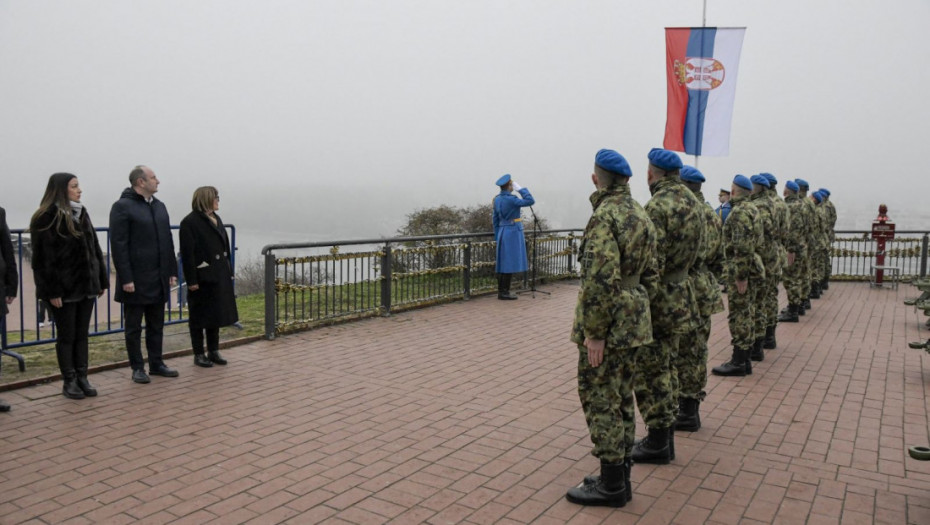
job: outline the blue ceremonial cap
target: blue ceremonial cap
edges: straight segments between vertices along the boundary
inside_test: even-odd
[[[750,179],[741,174],[735,176],[733,180],[734,184],[744,189],[751,191],[753,190],[752,181],[751,183]]]
[[[794,192],[798,192],[799,188],[798,184],[793,181],[790,180],[785,183],[785,187],[790,190]]]
[[[750,178],[752,184],[758,184],[767,188],[771,187],[770,186],[768,179],[760,174],[754,175]]]
[[[818,192],[813,192],[812,195],[818,203],[821,203],[822,201],[822,195]]]
[[[831,194],[829,190],[824,188],[820,188],[818,191],[818,192],[827,197],[830,197]]]
[[[703,174],[697,169],[691,166],[684,165],[681,169],[680,174],[680,178],[682,181],[696,183],[702,183],[706,180]]]
[[[770,187],[774,187],[777,185],[778,181],[776,177],[773,174],[769,173],[763,173],[759,174],[766,178],[769,182],[770,183]]]
[[[806,190],[810,188],[808,182],[802,179],[797,178],[793,181],[799,186],[799,190],[800,189]]]
[[[683,164],[679,156],[675,153],[668,150],[657,148],[652,148],[648,155],[648,158],[651,164],[665,171],[671,171],[682,168]]]
[[[507,184],[511,180],[511,176],[510,174],[506,174],[502,176],[495,182],[495,185],[499,186],[503,186]]]
[[[596,166],[612,173],[627,177],[632,177],[632,172],[631,167],[623,156],[614,150],[606,149],[602,149],[597,152],[595,159]]]

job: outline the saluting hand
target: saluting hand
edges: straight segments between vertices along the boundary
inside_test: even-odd
[[[605,340],[598,340],[587,338],[585,338],[584,345],[587,349],[588,359],[589,364],[593,367],[598,367],[603,361],[606,342]]]
[[[748,281],[746,280],[739,281],[739,279],[736,283],[738,293],[742,295],[746,293],[748,288]]]

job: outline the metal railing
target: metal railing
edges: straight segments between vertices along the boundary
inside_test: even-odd
[[[831,257],[832,261],[832,280],[869,281],[872,266],[876,264],[876,257],[878,250],[876,241],[872,240],[869,231],[855,230],[841,230],[835,232],[836,238],[832,245]],[[900,279],[909,280],[926,276],[928,256],[928,236],[930,232],[916,230],[895,231],[895,239],[885,241],[884,265],[898,267]]]
[[[31,257],[31,246],[28,231],[23,229],[12,229],[11,235],[17,262],[19,277],[17,299],[10,307],[10,315],[0,317],[0,348],[4,349],[26,347],[54,343],[56,338],[56,332],[53,319],[49,318],[41,327],[39,317],[40,305],[35,295],[30,263]],[[115,280],[111,278],[111,286],[103,295],[95,300],[95,307],[91,321],[89,335],[93,337],[123,332],[124,328],[122,305],[113,299],[115,291],[113,287]],[[167,304],[165,324],[187,323],[185,306],[186,300],[186,283],[180,281],[178,286],[172,289],[171,297]],[[108,275],[115,277],[115,273],[110,256],[110,240],[109,227],[94,228],[99,237],[103,234],[100,244],[105,253],[105,263]],[[232,254],[231,259],[234,275],[236,247],[236,227],[231,224],[226,224],[229,234]],[[174,224],[171,231],[177,231],[180,227]]]
[[[272,339],[279,334],[308,328],[341,320],[389,314],[395,311],[460,299],[496,290],[497,282],[495,272],[496,248],[492,233],[465,234],[269,245],[263,248],[265,275],[265,338]],[[574,258],[581,229],[525,233],[530,267],[521,282],[515,282],[515,290],[534,286],[533,276],[540,280],[577,277]],[[297,255],[281,256],[280,252],[301,252]]]

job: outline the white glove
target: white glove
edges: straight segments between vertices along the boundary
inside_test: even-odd
[[[522,189],[523,189],[516,181],[512,181],[513,190],[518,192]]]

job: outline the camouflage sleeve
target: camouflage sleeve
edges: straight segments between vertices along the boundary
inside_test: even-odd
[[[620,259],[619,248],[611,232],[609,222],[603,218],[594,219],[586,232],[586,247],[582,261],[584,278],[582,282],[579,297],[579,304],[582,310],[581,327],[585,337],[593,339],[606,339],[613,321],[614,300],[614,290],[610,287]]]
[[[650,201],[645,210],[652,223],[656,238],[656,247],[655,254],[651,261],[647,266],[641,278],[641,283],[645,286],[650,301],[654,300],[658,291],[660,283],[660,278],[665,266],[665,252],[664,248],[667,235],[665,222],[658,208],[654,206],[649,205],[654,203]]]
[[[709,227],[706,236],[708,240],[708,244],[707,257],[705,263],[708,268],[714,275],[718,279],[723,276],[724,255],[723,244],[721,241],[722,234],[721,229],[721,220],[714,214],[713,221],[709,223]]]
[[[727,222],[727,243],[728,247],[727,254],[731,277],[738,281],[748,280],[751,274],[754,251],[754,235],[752,217],[743,213],[735,214],[731,212]]]
[[[785,247],[788,252],[795,253],[800,253],[803,247],[802,243],[803,239],[804,225],[803,215],[798,208],[789,211],[789,225],[786,233],[785,242]]]

